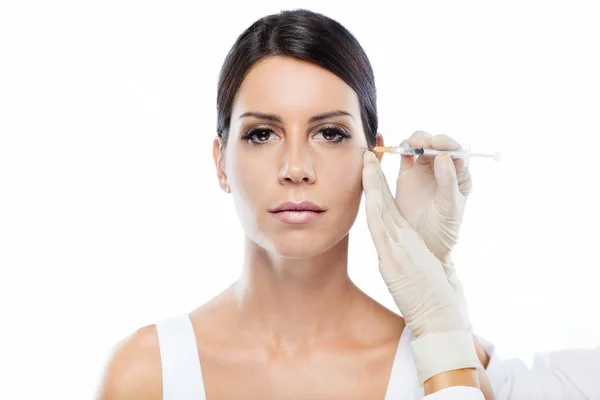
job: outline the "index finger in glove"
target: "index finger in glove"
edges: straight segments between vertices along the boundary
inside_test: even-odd
[[[464,196],[468,196],[472,190],[472,181],[470,171],[467,164],[463,158],[455,158],[453,160],[456,171],[458,186],[460,191]],[[431,138],[430,143],[432,148],[438,150],[446,150],[450,151],[455,150],[463,150],[463,147],[456,141],[449,136],[440,134]]]
[[[363,157],[363,161],[362,184],[365,195],[365,206],[367,218],[367,223],[379,257],[382,258],[389,257],[389,247],[388,245],[391,241],[389,225],[389,220],[386,224],[386,220],[390,219],[386,211],[386,207],[383,200],[383,196],[377,170],[379,162],[373,153],[366,151]]]
[[[377,188],[376,183],[379,183],[379,190],[383,204],[383,212],[386,222],[402,227],[405,221],[392,194],[388,183],[380,163],[375,156],[372,154],[364,154],[363,185],[364,187],[365,184],[365,180],[373,179],[374,183],[366,182],[366,183],[373,188]],[[368,196],[366,188],[364,193]]]
[[[401,159],[399,175],[404,171],[410,169],[414,166],[417,156],[413,155],[401,155]],[[400,145],[400,147],[405,147],[409,146],[409,139],[405,139],[407,140],[402,141]]]

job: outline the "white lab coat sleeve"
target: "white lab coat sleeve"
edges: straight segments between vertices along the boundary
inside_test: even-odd
[[[428,395],[423,398],[423,400],[485,400],[482,392],[478,389],[472,387],[462,386],[455,386],[453,387],[446,388],[434,393]]]
[[[535,400],[539,399],[550,400],[600,400],[600,346],[593,349],[572,349],[553,352],[536,354],[530,369],[522,360],[516,359],[501,360],[493,344],[479,337],[477,339],[490,357],[486,372],[496,400]]]

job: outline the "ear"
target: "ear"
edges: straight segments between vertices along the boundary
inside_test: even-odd
[[[213,142],[213,157],[215,164],[219,186],[227,193],[231,193],[231,190],[228,181],[227,175],[225,169],[225,151],[222,145],[222,137],[216,137]]]
[[[376,137],[376,145],[377,147],[381,147],[385,146],[384,141],[383,135],[380,133],[378,133]],[[376,155],[376,156],[381,163],[381,161],[384,154],[384,153],[377,152]]]

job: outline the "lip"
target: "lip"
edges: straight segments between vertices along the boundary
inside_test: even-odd
[[[326,211],[323,208],[311,202],[307,201],[297,203],[291,202],[286,202],[281,204],[274,208],[269,210],[271,213],[275,213],[289,211],[310,211],[320,213]]]
[[[290,224],[304,224],[313,221],[326,211],[321,207],[311,202],[304,201],[299,203],[287,202],[280,205],[268,211],[273,215],[273,216],[283,222]]]

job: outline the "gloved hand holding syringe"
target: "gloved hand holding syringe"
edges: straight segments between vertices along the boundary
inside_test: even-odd
[[[418,378],[422,384],[442,371],[479,367],[468,309],[451,255],[452,250],[457,242],[467,199],[472,189],[472,181],[468,166],[468,158],[481,156],[498,160],[500,154],[487,154],[471,153],[469,146],[464,147],[446,135],[433,135],[422,131],[418,131],[398,146],[385,147],[383,140],[378,141],[379,146],[364,153],[363,183],[367,220],[378,255],[380,272],[407,325],[416,337],[411,343]],[[400,154],[401,158],[394,197],[380,165],[383,153]]]

